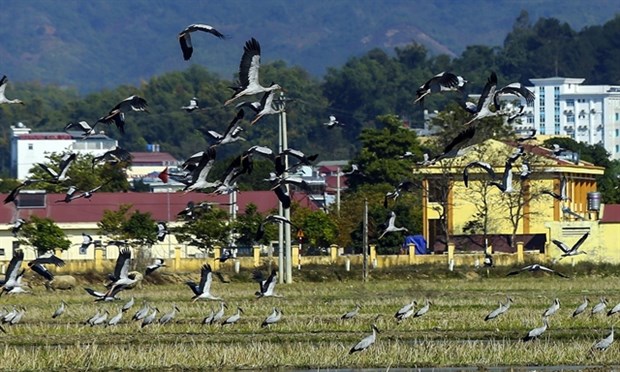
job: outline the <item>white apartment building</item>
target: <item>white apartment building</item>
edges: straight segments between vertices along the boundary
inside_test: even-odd
[[[610,153],[612,159],[620,159],[620,86],[602,85],[581,85],[586,79],[578,78],[550,77],[552,78],[530,79],[534,87],[527,87],[534,92],[536,96],[534,103],[526,108],[526,113],[515,127],[517,132],[526,131],[530,129],[536,129],[539,135],[550,135],[567,136],[578,142],[584,142],[591,145],[600,144]]]
[[[74,152],[80,154],[90,154],[94,156],[98,156],[116,147],[119,142],[103,134],[99,134],[93,135],[85,139],[82,138],[81,133],[75,132],[66,133],[64,132],[43,132],[31,133],[31,129],[20,123],[19,123],[15,126],[11,126],[12,133],[11,140],[11,175],[19,180],[25,180],[29,175],[31,170],[36,163],[44,163],[48,161],[47,156],[53,153],[57,153]]]

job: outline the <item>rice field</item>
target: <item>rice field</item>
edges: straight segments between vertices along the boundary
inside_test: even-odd
[[[233,314],[237,306],[245,310],[237,324],[226,326],[201,324],[204,317],[219,309],[219,302],[190,302],[192,292],[183,284],[145,284],[142,288],[121,292],[123,299],[112,303],[97,303],[83,290],[48,292],[41,286],[35,286],[32,294],[0,298],[0,308],[12,309],[13,305],[25,307],[26,312],[22,321],[15,325],[2,325],[7,333],[0,333],[0,370],[60,370],[247,369],[291,369],[388,368],[528,366],[601,366],[606,370],[620,364],[620,345],[613,344],[605,352],[591,352],[592,344],[607,335],[620,316],[590,315],[590,310],[602,295],[609,299],[608,310],[620,301],[620,289],[617,285],[618,278],[593,276],[565,279],[543,275],[526,275],[507,278],[417,278],[413,272],[409,280],[372,279],[365,284],[358,280],[303,282],[277,286],[275,290],[286,298],[254,298],[256,284],[251,282],[213,283],[212,293],[223,297],[228,305],[227,316]],[[174,303],[181,309],[172,322],[165,325],[153,324],[143,328],[130,318],[145,301],[158,308],[161,315],[171,311]],[[84,325],[85,321],[98,311],[108,310],[112,317],[132,295],[137,302],[123,317],[119,325],[107,327]],[[557,296],[562,303],[559,312],[549,318],[549,329],[536,341],[525,343],[520,340],[531,328],[542,326],[541,315]],[[433,303],[425,316],[395,322],[394,315],[399,308],[415,299],[420,305],[426,297]],[[349,355],[349,349],[368,334],[377,314],[376,324],[380,331],[375,344],[365,351]],[[483,318],[505,300],[507,294],[515,300],[508,313],[486,323]],[[280,323],[262,329],[261,323],[271,312],[273,307],[281,308],[284,314]],[[572,312],[583,300],[585,295],[591,300],[588,311],[573,319]],[[358,317],[343,322],[339,317],[359,303],[362,307]],[[68,304],[66,313],[55,319],[50,318],[62,299]]]

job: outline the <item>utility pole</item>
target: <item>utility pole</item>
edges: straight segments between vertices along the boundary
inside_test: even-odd
[[[341,175],[342,175],[340,166],[337,169],[337,179],[336,198],[337,216],[340,217],[340,199],[341,193],[340,195],[341,189]]]
[[[293,283],[292,274],[292,264],[293,260],[292,256],[291,239],[291,228],[290,224],[280,224],[283,228],[283,235],[279,243],[280,248],[284,245],[285,261],[285,283]],[[279,111],[280,109],[279,122],[279,152],[285,151],[288,147],[286,114],[285,107],[287,100],[285,97],[283,92],[280,92],[280,96],[276,101]],[[280,202],[280,215],[290,221],[290,208],[282,208],[282,204]],[[284,168],[288,170],[288,156],[284,156]],[[289,184],[284,184],[286,195],[290,195]],[[288,177],[288,172],[289,171],[285,171],[282,177]]]
[[[363,247],[363,280],[365,283],[368,279],[368,221],[368,203],[367,199],[364,199],[364,204],[363,227],[363,234],[362,239],[363,239],[362,243]]]

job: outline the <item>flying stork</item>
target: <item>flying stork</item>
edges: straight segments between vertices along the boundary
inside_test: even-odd
[[[381,239],[387,233],[401,231],[405,231],[407,233],[408,229],[404,227],[396,227],[394,223],[395,221],[396,216],[395,212],[391,211],[390,211],[387,222],[385,223],[386,227],[385,229],[379,237],[378,239]]]
[[[224,39],[227,37],[221,33],[213,27],[209,25],[205,24],[191,24],[181,31],[178,36],[183,55],[184,60],[187,61],[191,58],[193,51],[193,47],[191,39],[191,33],[197,31],[201,31],[209,33],[220,39]]]
[[[282,298],[283,296],[279,295],[274,292],[277,281],[277,271],[274,269],[272,269],[271,273],[267,279],[264,279],[263,273],[260,271],[253,271],[253,279],[258,282],[260,287],[259,291],[255,292],[257,299],[263,297],[278,297]]]
[[[417,99],[413,103],[423,102],[424,97],[429,94],[447,91],[453,91],[464,88],[463,87],[467,81],[460,76],[447,72],[441,72],[426,82],[416,90]]]
[[[273,84],[268,87],[261,86],[259,80],[259,74],[261,51],[259,42],[256,39],[252,38],[244,44],[244,52],[240,62],[239,71],[239,84],[237,87],[233,87],[234,93],[232,97],[223,104],[226,105],[243,96],[247,96],[282,89],[278,84]]]
[[[532,272],[541,271],[555,274],[556,275],[566,278],[568,278],[568,276],[560,272],[551,269],[539,264],[533,264],[526,266],[518,270],[512,271],[507,274],[507,276],[510,276],[522,273],[523,272],[528,271]]]
[[[190,288],[193,291],[194,295],[192,298],[192,303],[200,299],[217,300],[221,300],[221,298],[214,296],[210,293],[210,289],[212,282],[212,270],[209,264],[204,264],[201,269],[201,278],[199,284],[192,281],[187,281],[186,283]]]
[[[571,247],[570,247],[561,241],[554,239],[552,241],[557,247],[561,249],[563,253],[560,256],[556,261],[558,261],[566,257],[576,256],[580,254],[587,254],[587,252],[581,251],[579,249],[580,247],[588,237],[590,233],[586,233]]]
[[[70,166],[74,161],[78,155],[75,153],[67,153],[60,158],[59,167],[59,171],[57,172],[43,163],[36,163],[52,178],[47,178],[42,180],[42,181],[56,184],[64,181],[68,179],[67,172]]]
[[[14,99],[10,100],[6,98],[5,93],[6,88],[8,81],[8,79],[6,75],[2,75],[4,76],[0,79],[0,104],[20,104],[24,105],[24,102],[18,99]]]

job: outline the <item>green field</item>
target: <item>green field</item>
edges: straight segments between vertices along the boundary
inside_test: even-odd
[[[82,289],[66,292],[47,292],[40,286],[34,286],[34,294],[0,298],[0,306],[10,310],[13,305],[24,306],[27,312],[21,323],[11,326],[5,324],[6,334],[0,333],[0,370],[131,369],[248,369],[280,367],[286,369],[351,368],[374,367],[378,368],[464,366],[602,365],[607,366],[620,364],[620,345],[613,344],[606,352],[589,353],[591,346],[609,333],[618,316],[590,316],[589,310],[603,295],[609,299],[609,309],[620,301],[620,290],[615,276],[585,276],[567,279],[543,275],[489,278],[470,275],[437,279],[410,271],[406,280],[384,279],[377,275],[365,284],[348,277],[342,281],[304,282],[278,286],[276,290],[286,298],[253,298],[257,286],[249,281],[213,284],[212,293],[223,297],[228,305],[227,316],[239,305],[245,311],[239,323],[231,326],[201,325],[202,319],[219,306],[218,302],[190,302],[192,292],[183,284],[146,284],[140,289],[120,292],[124,300],[112,303],[95,303]],[[175,303],[181,310],[172,324],[142,327],[129,319],[146,300],[167,314]],[[120,325],[109,327],[84,325],[84,321],[100,309],[108,309],[112,317],[131,295],[136,297],[136,304],[125,315]],[[540,340],[526,343],[520,341],[527,331],[541,325],[541,315],[557,296],[561,302],[560,312],[549,319],[550,327]],[[431,309],[425,316],[397,323],[392,316],[400,307],[414,299],[421,303],[426,297],[432,301]],[[348,355],[349,348],[370,333],[370,326],[377,315],[381,315],[376,323],[381,332],[375,344],[364,352]],[[508,294],[515,300],[507,314],[486,323],[483,319]],[[268,328],[260,328],[261,323],[276,305],[284,311],[282,322]],[[592,300],[587,313],[572,319],[571,314],[586,295]],[[356,302],[362,305],[359,317],[349,321],[341,321],[339,316],[355,307]],[[56,319],[50,317],[62,299],[68,303],[67,313]]]

